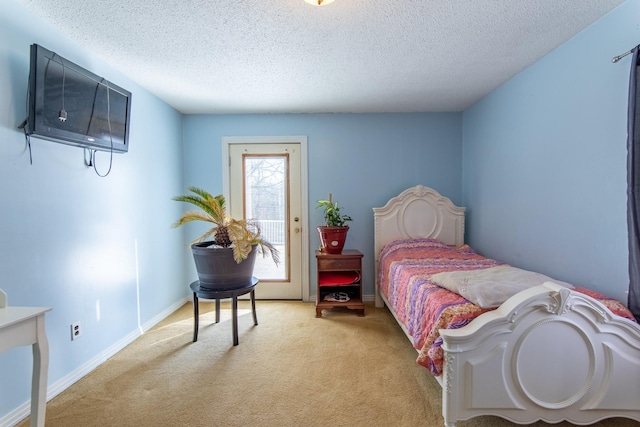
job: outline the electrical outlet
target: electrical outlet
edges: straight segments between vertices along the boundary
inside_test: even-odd
[[[79,321],[74,323],[73,322],[70,326],[71,334],[71,339],[72,341],[78,339],[81,335],[81,326]]]

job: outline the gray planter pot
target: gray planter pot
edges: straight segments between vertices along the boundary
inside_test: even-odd
[[[212,289],[232,289],[241,288],[247,286],[251,283],[257,250],[257,245],[254,245],[252,250],[247,258],[240,263],[236,263],[233,257],[233,248],[207,248],[213,242],[200,242],[191,246],[198,275],[201,286]]]

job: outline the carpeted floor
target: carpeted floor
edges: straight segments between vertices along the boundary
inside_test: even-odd
[[[325,311],[323,318],[315,318],[314,304],[298,302],[257,301],[258,326],[253,325],[248,302],[240,302],[239,333],[240,345],[233,347],[229,304],[223,304],[221,324],[214,324],[213,303],[201,302],[201,324],[198,342],[192,344],[193,316],[191,303],[187,304],[112,358],[48,403],[46,421],[47,427],[104,426],[296,426],[442,426],[440,387],[427,371],[415,363],[416,353],[388,311],[367,304],[366,317],[358,317],[349,310]],[[480,417],[475,419],[457,423],[459,427],[514,426],[500,418]],[[634,421],[618,419],[601,422],[597,426],[638,426]],[[28,426],[28,419],[20,423],[19,427]],[[554,426],[570,426],[563,422]],[[534,426],[549,426],[537,422]]]

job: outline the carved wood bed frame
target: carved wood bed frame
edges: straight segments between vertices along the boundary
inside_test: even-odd
[[[437,378],[442,387],[444,426],[452,427],[459,421],[482,415],[495,415],[520,424],[542,421],[556,423],[564,420],[583,425],[614,417],[623,417],[640,421],[640,325],[613,314],[601,303],[583,294],[548,282],[542,285],[518,293],[495,310],[481,315],[463,328],[452,330],[439,330],[443,339],[444,361],[443,375]],[[379,255],[384,246],[394,240],[412,238],[436,238],[451,246],[460,246],[464,241],[464,208],[455,206],[450,200],[431,188],[417,185],[390,199],[384,207],[374,208],[375,248],[376,306],[386,305],[397,319],[396,315],[378,288]],[[411,339],[405,327],[399,322],[405,333]]]

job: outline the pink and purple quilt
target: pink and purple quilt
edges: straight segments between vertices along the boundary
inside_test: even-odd
[[[441,376],[443,361],[442,341],[439,334],[439,329],[455,329],[465,326],[479,315],[493,309],[482,309],[457,294],[440,287],[430,282],[430,276],[437,273],[449,271],[474,270],[493,267],[505,264],[476,253],[469,245],[452,248],[435,239],[408,239],[390,243],[382,250],[379,263],[378,278],[379,288],[400,321],[413,338],[413,345],[418,351],[417,363],[427,368],[436,376]],[[599,293],[577,286],[574,290],[588,295],[602,302],[615,314],[632,319],[632,315],[622,303]]]

